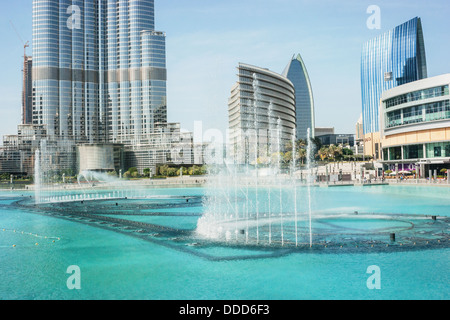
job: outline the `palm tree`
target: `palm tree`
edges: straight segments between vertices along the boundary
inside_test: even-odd
[[[304,148],[300,148],[299,150],[298,148],[297,155],[297,159],[301,159],[301,164],[303,165],[304,163],[305,158],[306,160],[307,154],[307,153],[305,149]]]
[[[323,161],[328,158],[329,154],[329,151],[327,147],[324,146],[320,149],[319,149],[318,153],[317,153],[321,160]]]
[[[328,154],[327,156],[329,160],[333,160],[333,161],[337,159],[338,158],[342,157],[343,154],[342,147],[340,146],[331,145],[327,148]]]
[[[296,148],[298,149],[305,148],[307,145],[306,141],[302,139],[300,139],[296,141]]]

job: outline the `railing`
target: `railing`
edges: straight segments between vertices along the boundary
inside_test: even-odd
[[[432,178],[431,180],[427,178],[428,179],[414,179],[416,178],[403,179],[403,180],[399,178],[398,179],[394,178],[395,179],[386,179],[385,181],[390,184],[418,184],[439,185],[449,185],[450,187],[450,182],[446,179],[436,179]]]

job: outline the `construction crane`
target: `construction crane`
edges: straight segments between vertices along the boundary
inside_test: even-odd
[[[28,41],[25,43],[17,30],[11,20],[9,21],[12,27],[17,35],[19,39],[22,43],[24,48],[24,58],[26,58],[27,57],[26,52],[26,48],[30,47],[29,46],[29,41]]]

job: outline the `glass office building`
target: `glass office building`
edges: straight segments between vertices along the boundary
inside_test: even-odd
[[[139,142],[154,129],[155,123],[166,122],[166,74],[165,33],[154,31],[154,0],[33,0],[33,124],[46,125],[49,137],[83,143],[111,142],[129,144]]]
[[[300,54],[293,57],[283,72],[283,76],[287,77],[294,85],[295,89],[296,105],[296,138],[306,140],[307,138],[307,130],[311,129],[311,136],[315,137],[315,125],[314,102],[312,88],[308,73],[306,67]]]
[[[427,71],[425,49],[421,23],[421,19],[417,17],[365,43],[362,50],[361,69],[362,106],[364,134],[374,133],[380,131],[379,120],[379,108],[381,96],[383,92],[392,88],[408,83],[422,79],[427,77]]]

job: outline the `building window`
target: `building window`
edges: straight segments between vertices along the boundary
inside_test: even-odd
[[[423,145],[412,145],[408,146],[404,146],[404,159],[418,159],[423,158]]]
[[[384,149],[383,150],[383,160],[385,161],[389,160],[388,148]]]
[[[389,160],[401,160],[402,158],[401,151],[401,147],[393,147],[392,149],[391,147],[389,151],[390,155]]]
[[[435,147],[434,148],[434,157],[441,157],[441,147],[439,146]]]
[[[442,142],[440,143],[432,143],[427,145],[427,158],[448,157],[450,157],[450,142]]]
[[[395,97],[387,100],[386,103],[386,108],[390,108],[395,106],[409,102],[428,99],[438,97],[449,95],[449,86],[447,85],[428,89],[412,92]]]

